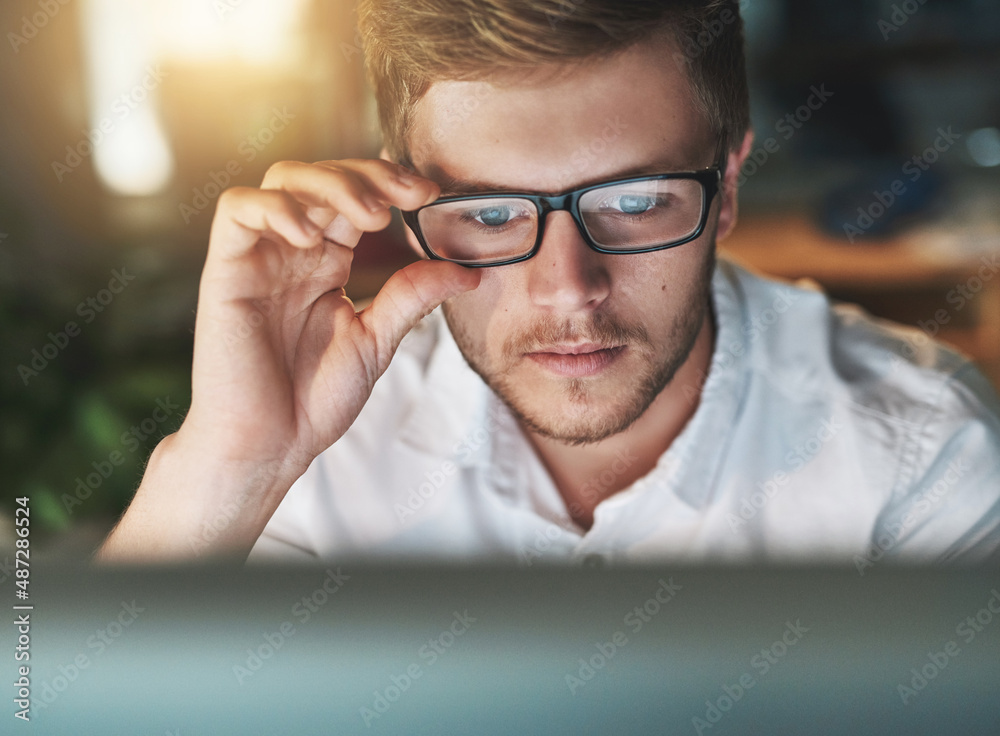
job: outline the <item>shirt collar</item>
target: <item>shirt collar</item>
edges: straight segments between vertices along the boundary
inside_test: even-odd
[[[715,333],[715,343],[710,364],[695,413],[664,455],[651,475],[651,480],[662,480],[661,474],[666,473],[666,485],[684,502],[695,508],[703,508],[711,503],[718,479],[746,393],[748,378],[749,345],[743,326],[746,322],[746,297],[742,292],[732,264],[719,260],[713,275],[711,291]]]

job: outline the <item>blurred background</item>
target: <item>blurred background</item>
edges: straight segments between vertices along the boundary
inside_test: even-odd
[[[17,496],[31,496],[34,549],[53,556],[90,554],[133,494],[150,449],[179,425],[189,402],[192,337],[198,282],[216,197],[227,185],[256,185],[273,161],[376,157],[380,145],[373,101],[366,86],[351,0],[7,0],[0,8],[0,324],[2,335],[0,454],[3,472],[0,515],[8,516]],[[859,303],[874,314],[912,325],[914,350],[929,335],[960,348],[1000,386],[1000,4],[992,0],[752,0],[745,2],[756,144],[741,176],[741,223],[722,249],[754,268],[785,278],[811,277],[837,298]],[[349,294],[369,298],[392,272],[412,259],[397,223],[358,248]]]

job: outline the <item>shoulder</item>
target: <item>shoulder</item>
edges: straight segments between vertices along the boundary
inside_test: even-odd
[[[802,282],[795,284],[766,279],[730,262],[720,262],[716,288],[739,306],[730,312],[739,315],[739,329],[748,357],[749,367],[755,374],[801,397],[823,397],[863,408],[871,413],[919,426],[937,417],[979,417],[995,424],[1000,413],[996,392],[968,358],[927,336],[923,331],[873,317],[855,305],[834,302],[816,286]]]
[[[832,462],[820,463],[821,453],[810,462],[809,493],[814,496],[822,487],[835,501],[831,507],[869,508],[870,515],[851,522],[870,535],[871,546],[861,559],[859,571],[885,556],[924,561],[980,561],[1000,556],[1000,402],[994,389],[968,359],[918,330],[875,318],[855,306],[835,303],[817,288],[765,279],[731,263],[722,262],[712,288],[719,307],[719,333],[728,343],[717,346],[717,354],[732,355],[739,350],[745,393],[742,404],[752,447],[778,436],[784,447],[799,437],[787,425],[809,425],[827,417],[837,436],[825,449]]]
[[[895,555],[914,554],[937,560],[982,559],[1000,554],[1000,401],[995,390],[969,359],[930,338],[923,331],[874,318],[856,306],[835,303],[818,289],[771,281],[727,262],[720,265],[715,286],[730,320],[737,322],[746,356],[747,389],[758,406],[767,406],[769,418],[826,415],[846,429],[838,435],[841,466],[829,469],[835,476],[878,496],[881,507],[875,530]],[[735,334],[731,326],[720,329],[720,334]]]

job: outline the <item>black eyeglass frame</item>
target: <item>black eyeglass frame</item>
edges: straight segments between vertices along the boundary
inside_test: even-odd
[[[624,255],[644,253],[676,247],[697,239],[704,232],[712,202],[719,190],[724,173],[727,153],[724,139],[719,141],[719,150],[715,164],[705,169],[617,179],[588,185],[584,187],[551,195],[547,195],[501,191],[443,197],[415,210],[401,211],[404,222],[411,228],[423,250],[431,259],[451,262],[474,268],[508,265],[530,259],[537,254],[544,236],[545,221],[548,214],[555,211],[568,211],[574,220],[583,239],[590,248],[602,254]],[[704,194],[702,210],[697,228],[689,235],[679,240],[639,248],[625,249],[612,249],[601,246],[590,236],[579,209],[580,198],[588,192],[611,186],[637,182],[667,180],[671,179],[688,179],[698,181],[702,186]],[[505,198],[527,200],[534,204],[538,213],[536,240],[529,252],[516,257],[492,262],[474,262],[445,258],[434,253],[427,244],[417,217],[422,210],[443,203]]]

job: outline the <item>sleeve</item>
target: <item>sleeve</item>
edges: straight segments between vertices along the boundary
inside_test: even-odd
[[[886,558],[903,562],[951,564],[1000,564],[1000,400],[992,386],[972,364],[968,363],[947,382],[938,401],[914,436],[914,475],[905,492],[894,497],[876,522],[872,543],[874,549],[882,550]]]

